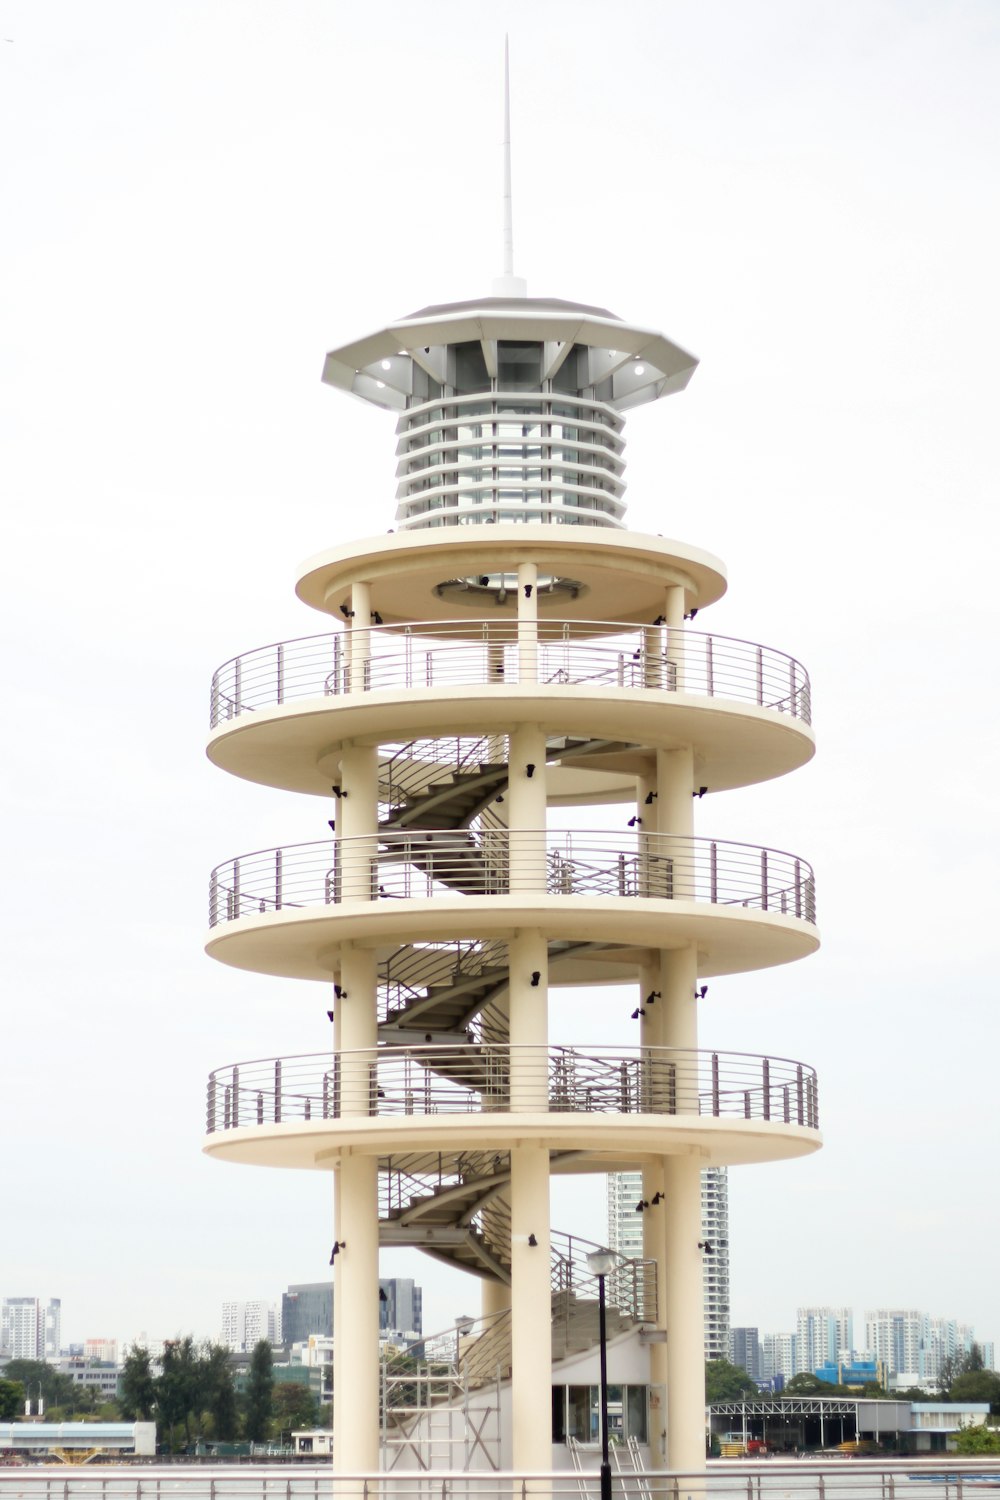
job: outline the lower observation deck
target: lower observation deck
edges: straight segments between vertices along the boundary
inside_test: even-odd
[[[789,962],[817,949],[814,878],[809,864],[795,856],[760,847],[699,838],[586,831],[518,832],[492,829],[402,831],[260,851],[217,866],[211,877],[209,954],[236,967],[291,977],[330,979],[340,942],[350,941],[382,947],[409,942],[501,936],[519,928],[541,929],[552,940],[615,945],[627,965],[630,952],[696,945],[702,975],[738,972]]]
[[[811,1067],[784,1058],[654,1047],[626,1048],[520,1047],[492,1045],[395,1047],[245,1062],[217,1070],[209,1078],[206,1153],[252,1164],[333,1169],[343,1151],[382,1156],[428,1149],[445,1156],[479,1150],[504,1150],[529,1139],[569,1153],[570,1171],[602,1170],[653,1155],[692,1152],[714,1165],[780,1159],[807,1154],[820,1146],[816,1073]]]

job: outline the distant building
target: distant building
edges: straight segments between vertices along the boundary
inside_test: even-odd
[[[256,1344],[263,1339],[275,1344],[281,1341],[279,1318],[275,1304],[260,1300],[246,1301],[228,1301],[223,1303],[220,1342],[234,1353],[251,1352]]]
[[[761,1380],[765,1382],[773,1380],[779,1376],[789,1379],[797,1372],[796,1353],[796,1335],[790,1333],[764,1334],[760,1344],[761,1362]]]
[[[114,1365],[118,1363],[118,1343],[116,1339],[100,1338],[92,1338],[84,1341],[82,1349],[82,1356],[85,1360]]]
[[[92,1364],[78,1358],[62,1359],[56,1364],[60,1372],[69,1376],[75,1384],[94,1393],[99,1401],[108,1402],[117,1399],[122,1370],[116,1364]]]
[[[387,1334],[418,1335],[422,1333],[422,1289],[410,1278],[389,1278],[379,1280],[380,1295],[379,1316],[380,1334]]]
[[[842,1359],[850,1360],[853,1354],[853,1310],[846,1307],[806,1307],[797,1309],[795,1355],[795,1372],[812,1372],[822,1365],[838,1365]]]
[[[290,1285],[282,1296],[281,1311],[281,1338],[284,1345],[308,1342],[310,1335],[333,1337],[333,1290],[332,1281],[316,1283]]]
[[[993,1344],[977,1342],[973,1327],[949,1319],[932,1317],[917,1309],[884,1308],[865,1311],[866,1344],[869,1353],[885,1362],[891,1379],[896,1386],[917,1385],[934,1385],[950,1361],[959,1360],[970,1353],[975,1343],[979,1349],[986,1368],[994,1368]]]
[[[730,1304],[729,1277],[728,1175],[725,1167],[712,1167],[701,1171],[702,1238],[713,1247],[711,1255],[705,1254],[703,1264],[705,1359],[729,1358],[729,1326]],[[610,1173],[607,1180],[607,1199],[608,1247],[627,1258],[643,1259],[642,1215],[635,1207],[642,1197],[642,1172]]]
[[[61,1346],[61,1300],[51,1299],[44,1305],[38,1297],[5,1298],[0,1306],[0,1352],[12,1358],[50,1361],[58,1358]]]
[[[729,1358],[732,1364],[744,1370],[755,1382],[759,1382],[763,1377],[759,1331],[756,1327],[738,1327],[730,1329],[729,1344]]]

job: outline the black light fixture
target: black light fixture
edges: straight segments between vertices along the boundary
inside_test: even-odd
[[[371,618],[376,626],[382,626],[384,623],[382,616],[376,609],[371,612]]]
[[[387,1295],[384,1288],[380,1284],[379,1289],[379,1302],[384,1303],[388,1301]]]
[[[704,984],[699,987],[696,987],[695,994],[695,998],[700,999],[704,999],[708,992],[708,984]]]
[[[502,793],[499,793],[495,799],[495,804],[501,804],[505,801]]]
[[[524,584],[524,594],[526,599],[530,599],[532,595],[533,590],[533,586],[530,584]]]
[[[663,626],[666,622],[666,618],[663,614],[659,614],[652,623],[655,626]]]
[[[650,790],[647,794],[645,800],[645,805],[650,806],[658,796],[658,792]]]
[[[600,1407],[602,1454],[600,1470],[600,1500],[611,1500],[612,1488],[609,1455],[606,1304],[605,1277],[614,1268],[615,1256],[611,1251],[602,1249],[590,1253],[586,1256],[589,1271],[598,1278],[599,1298],[600,1391]]]
[[[486,575],[481,575],[478,580],[480,585],[484,587],[488,586],[489,582],[489,577]]]
[[[332,792],[336,799],[339,800],[348,796],[348,792],[339,785],[334,784],[332,787]]]
[[[532,971],[530,981],[531,987],[539,987],[541,976],[541,971]]]
[[[651,1201],[651,1206],[658,1206],[663,1200],[665,1195],[661,1191],[657,1191],[654,1195]]]
[[[354,610],[348,608],[348,607],[345,603],[341,603],[339,607],[340,611],[345,619],[353,619],[355,614]]]
[[[536,769],[535,763],[526,763],[526,775],[528,779],[532,779]]]
[[[651,1006],[657,998],[662,998],[662,992],[653,990],[646,998],[644,1003]]]
[[[334,990],[335,998],[339,1000],[347,998],[347,992],[343,989],[339,983],[335,982],[334,985]]]
[[[336,833],[336,825],[335,820],[331,819],[326,821],[328,821],[328,825],[332,832]]]
[[[634,650],[632,658],[634,660],[639,660],[641,657],[641,648]]]
[[[330,1258],[330,1265],[333,1265],[341,1250],[346,1249],[346,1242],[340,1241],[341,1242],[335,1241],[332,1248]]]
[[[646,1014],[645,1010],[641,1007],[637,1007],[631,1014],[631,1019],[635,1020]]]
[[[702,799],[709,789],[707,786],[701,786],[692,794],[694,798]]]
[[[628,821],[628,826],[631,828],[641,825],[642,821],[641,817],[637,815],[633,815]]]
[[[330,1022],[333,1023],[335,1018],[334,1010],[328,1010],[327,1015]]]
[[[641,1199],[635,1204],[634,1212],[641,1213],[650,1207],[649,1201]]]
[[[537,1247],[538,1243],[537,1239],[534,1233],[529,1233],[527,1241],[528,1246],[533,1248]]]
[[[714,1247],[711,1241],[698,1241],[698,1248],[703,1251],[707,1255],[714,1255]]]
[[[687,620],[694,620],[698,613],[699,612],[698,607],[695,607],[685,614],[684,618]]]

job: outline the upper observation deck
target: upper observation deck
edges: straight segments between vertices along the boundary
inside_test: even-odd
[[[397,524],[405,530],[528,522],[594,528],[619,528],[625,523],[622,412],[684,388],[697,364],[695,358],[657,332],[628,325],[605,309],[555,299],[488,296],[479,300],[429,307],[327,354],[323,381],[398,414]]]

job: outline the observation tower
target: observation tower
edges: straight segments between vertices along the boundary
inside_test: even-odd
[[[799,960],[817,948],[812,869],[798,854],[697,836],[700,799],[791,773],[813,756],[808,675],[784,650],[705,633],[704,614],[726,589],[723,564],[692,545],[625,529],[623,426],[627,410],[684,390],[697,361],[667,338],[596,307],[528,295],[508,270],[488,298],[425,308],[327,355],[324,382],[396,415],[398,482],[395,530],[326,550],[301,567],[297,596],[329,619],[326,632],[250,651],[222,666],[213,679],[209,758],[232,775],[319,799],[316,842],[238,855],[212,872],[208,953],[234,967],[327,985],[333,1045],[319,1055],[226,1065],[210,1075],[206,1152],[226,1161],[317,1170],[334,1178],[335,1468],[344,1474],[379,1468],[378,1246],[412,1245],[481,1278],[482,1315],[461,1340],[466,1377],[500,1366],[510,1379],[512,1467],[538,1474],[552,1465],[552,1341],[560,1306],[583,1316],[595,1295],[578,1242],[550,1227],[550,1177],[642,1168],[643,1263],[623,1262],[607,1278],[608,1303],[620,1320],[651,1329],[651,1463],[690,1472],[705,1461],[700,1169],[797,1157],[820,1146],[814,1070],[785,1058],[700,1050],[699,1018],[708,979]],[[578,1048],[550,1031],[550,990],[586,986],[606,1013],[606,1043]]]

